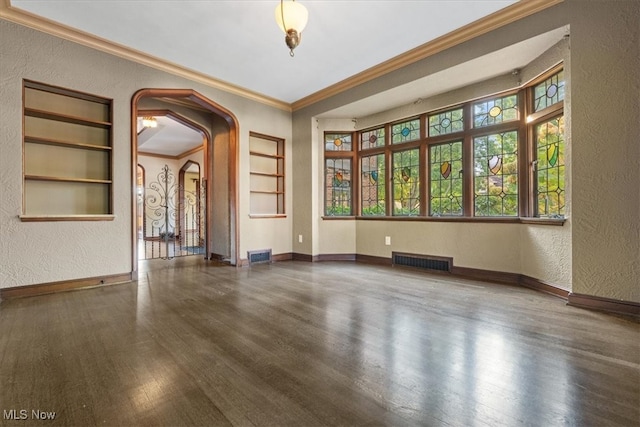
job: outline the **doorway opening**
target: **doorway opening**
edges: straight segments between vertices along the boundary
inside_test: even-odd
[[[237,192],[237,120],[229,111],[192,90],[156,89],[145,89],[136,93],[132,100],[132,154],[135,186],[133,249],[133,272],[137,275],[138,259],[161,258],[169,259],[178,256],[197,255],[235,265],[238,259]],[[167,130],[180,128],[184,135],[171,137]]]

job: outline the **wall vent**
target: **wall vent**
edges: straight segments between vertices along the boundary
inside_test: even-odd
[[[450,273],[452,268],[453,260],[452,258],[426,255],[412,254],[392,252],[392,264],[400,266],[412,267],[434,272],[446,272]]]
[[[272,250],[270,249],[265,250],[249,251],[248,254],[249,265],[257,264],[262,263],[271,263],[272,259]]]

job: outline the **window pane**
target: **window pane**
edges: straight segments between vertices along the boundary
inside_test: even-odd
[[[536,210],[536,216],[562,218],[565,214],[565,184],[564,180],[565,164],[564,119],[563,116],[535,126],[535,132],[537,160],[536,175],[536,193],[537,199]]]
[[[371,148],[381,147],[385,145],[385,127],[363,132],[360,134],[361,148],[363,150]]]
[[[481,127],[493,125],[515,120],[519,119],[517,103],[517,94],[507,96],[483,101],[473,104],[474,123],[474,127]]]
[[[326,133],[325,136],[325,151],[352,151],[352,135],[349,133]]]
[[[564,100],[565,83],[564,80],[564,72],[560,70],[560,72],[534,87],[534,112],[537,112]]]
[[[325,215],[331,216],[352,215],[351,206],[351,159],[325,159]]]
[[[392,143],[395,144],[416,140],[420,138],[420,119],[414,119],[405,122],[399,123],[392,125]]]
[[[419,167],[419,149],[412,149],[393,153],[393,215],[419,215],[420,211]]]
[[[430,177],[430,215],[434,216],[449,215],[463,215],[463,209],[462,192],[463,187],[462,172],[463,168],[462,163],[462,141],[455,142],[432,146],[430,148],[430,169],[429,173]]]
[[[463,113],[463,108],[453,110],[433,115],[428,117],[429,129],[429,137],[459,132],[464,130]]]
[[[499,134],[495,134],[474,138],[474,188],[475,194],[474,203],[476,216],[518,216],[517,144],[517,130]]]
[[[385,215],[385,185],[386,181],[385,176],[385,157],[383,153],[378,155],[369,156],[361,158],[361,196],[362,210],[361,215],[366,216],[370,216]]]

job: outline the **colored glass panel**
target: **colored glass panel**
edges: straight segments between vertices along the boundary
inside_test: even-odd
[[[383,127],[360,133],[361,150],[372,148],[381,147],[385,145],[385,128]]]
[[[384,154],[362,157],[361,162],[361,216],[381,216],[385,215],[385,185],[386,181],[385,164],[385,158]]]
[[[352,151],[352,134],[348,133],[326,133],[325,136],[325,151]]]
[[[543,82],[537,85],[533,88],[534,96],[534,112],[537,112],[551,106],[564,100],[565,91],[564,72],[560,71]]]
[[[352,215],[351,166],[351,159],[334,159],[330,158],[325,160],[325,215],[331,216]]]
[[[429,128],[428,127],[430,137],[459,132],[464,130],[463,109],[459,107],[459,109],[452,110],[429,116],[428,118]]]
[[[393,169],[393,215],[419,215],[420,211],[420,190],[419,167],[419,149],[412,149],[393,153],[392,157]]]
[[[564,129],[564,117],[561,116],[535,126],[536,160],[536,210],[535,214],[540,217],[563,218],[565,214],[565,152]]]
[[[518,216],[518,179],[517,130],[503,133],[495,134],[474,138],[474,211],[476,216]]]
[[[420,138],[420,119],[414,119],[392,125],[392,144],[397,144],[416,140]]]
[[[463,215],[463,203],[462,199],[463,185],[462,172],[463,168],[462,163],[462,141],[448,143],[431,146],[429,150],[430,202],[430,209],[429,214],[432,216]]]
[[[518,109],[518,99],[516,94],[487,100],[479,102],[473,104],[473,118],[474,128],[489,126],[519,119]]]

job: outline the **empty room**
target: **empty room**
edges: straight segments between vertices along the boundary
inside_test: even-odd
[[[437,0],[403,1],[258,0],[230,1],[0,0],[0,425],[405,426],[640,426],[640,21],[640,3],[634,0]]]

